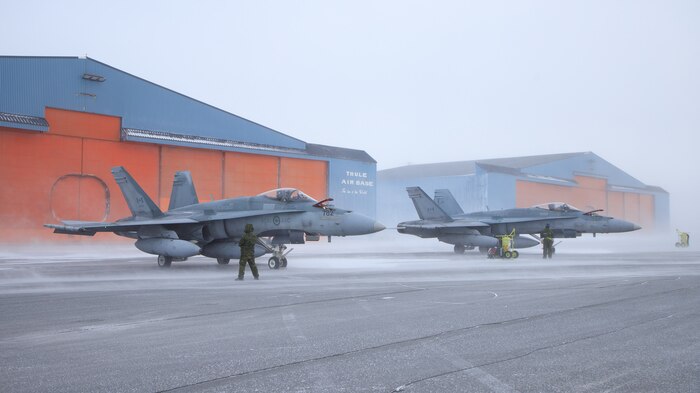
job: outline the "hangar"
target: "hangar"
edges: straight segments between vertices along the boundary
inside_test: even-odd
[[[413,165],[378,171],[378,220],[388,225],[418,218],[405,189],[409,186],[420,186],[431,196],[435,189],[449,189],[465,212],[503,209],[517,207],[527,207],[550,202],[564,202],[583,210],[604,209],[604,214],[639,224],[645,231],[662,230],[669,228],[669,193],[658,187],[646,185],[592,152],[573,153]]]
[[[365,151],[308,143],[150,82],[90,58],[0,56],[0,179],[3,183],[0,192],[0,242],[59,239],[41,225],[65,219],[96,221],[111,221],[131,215],[109,171],[112,166],[123,165],[162,209],[167,209],[173,176],[178,170],[191,170],[201,201],[257,194],[278,187],[296,187],[318,200],[331,196],[339,206],[374,217],[376,213],[376,161]]]

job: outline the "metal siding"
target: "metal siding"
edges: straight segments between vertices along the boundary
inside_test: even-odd
[[[641,194],[639,202],[640,202],[640,220],[636,223],[641,226],[644,231],[653,231],[655,218],[654,211],[654,196],[652,195]]]
[[[159,200],[153,198],[160,206],[163,211],[168,209],[173,180],[175,172],[187,170],[191,172],[193,181],[200,202],[205,202],[223,199],[223,152],[218,151],[178,147],[162,146],[160,157],[160,183]]]
[[[521,180],[517,180],[516,185],[516,203],[515,207],[522,208],[529,207],[543,203],[556,202],[564,202],[574,205],[570,198],[572,194],[572,187],[568,187],[557,185],[548,184]]]
[[[41,227],[42,223],[56,222],[53,212],[60,218],[77,218],[79,210],[78,203],[78,181],[68,187],[71,192],[54,194],[54,185],[64,174],[80,174],[81,166],[81,139],[33,133],[1,131],[0,136],[0,178],[5,184],[0,190],[0,221],[11,224],[0,226],[0,242],[32,241],[38,237],[47,236],[51,233],[48,229]],[[75,214],[75,217],[62,217],[61,214]]]
[[[608,205],[608,194],[605,189],[603,179],[588,178],[582,181],[582,185],[587,187],[571,187],[518,180],[516,186],[517,200],[516,207],[529,207],[540,204],[552,202],[563,202],[583,210],[588,211],[598,209],[605,209]],[[576,178],[582,180],[580,176]]]
[[[327,175],[328,171],[327,169],[328,165],[326,161],[317,160],[286,158],[280,158],[280,187],[286,187],[297,188],[316,200],[321,200],[326,198],[328,194]]]
[[[25,57],[0,57],[0,109],[4,112],[15,113],[43,117],[45,106],[51,106],[75,109],[79,108],[80,91],[79,84],[82,75],[77,58],[47,58]]]
[[[328,196],[334,198],[333,204],[340,208],[352,210],[371,217],[376,217],[377,213],[377,186],[376,164],[372,163],[337,159],[330,159],[328,166]],[[367,177],[360,177],[352,175],[356,173],[366,173]],[[365,185],[358,185],[356,180],[361,180]],[[348,184],[352,181],[356,184]]]
[[[0,57],[0,111],[43,117],[45,106],[124,117],[122,126],[126,127],[207,136],[301,149],[306,148],[304,142],[149,82],[91,59],[68,58]],[[85,72],[105,77],[105,82],[94,82],[81,78]]]
[[[510,208],[514,208],[516,205],[516,178],[510,175],[495,173],[488,173],[487,196],[487,205],[490,210],[497,210]]]
[[[611,216],[619,218],[624,218],[625,209],[624,206],[624,194],[620,192],[607,192],[607,206],[605,214]]]
[[[654,226],[655,230],[660,231],[667,230],[671,227],[670,218],[670,198],[669,194],[665,193],[654,193],[654,205],[655,221]]]
[[[639,224],[640,218],[640,194],[635,193],[624,192],[624,209],[625,213],[623,219],[634,222]]]
[[[110,191],[109,201],[110,205],[110,213],[106,221],[112,221],[132,215],[118,185],[112,176],[111,169],[116,166],[123,166],[154,201],[158,203],[160,164],[160,146],[125,142],[119,142],[91,139],[83,139],[82,158],[82,174],[96,176],[106,184]],[[97,200],[86,203],[101,204]]]
[[[524,173],[539,175],[544,175],[574,180],[576,174],[591,175],[607,178],[608,184],[627,187],[643,188],[646,187],[643,183],[593,153],[583,153],[583,154],[566,159],[542,165],[538,165],[523,169]]]
[[[406,191],[406,187],[419,186],[432,198],[436,189],[449,189],[457,201],[465,212],[484,210],[485,195],[484,190],[479,184],[479,179],[474,175],[459,176],[431,177],[423,177],[411,179],[380,179],[377,189],[377,220],[388,226],[393,226],[399,222],[413,220],[417,220],[418,216],[414,206]]]
[[[116,141],[120,140],[120,117],[110,116],[51,108],[46,108],[46,118],[49,123],[49,133],[63,135]]]
[[[279,188],[279,174],[280,158],[275,156],[228,152],[225,152],[224,163],[224,197],[227,198],[256,195],[272,189]]]
[[[406,192],[406,179],[388,179],[379,181],[376,188],[377,196],[377,204],[376,219],[388,227],[395,226],[398,222],[419,219],[413,205]],[[410,180],[412,186],[421,184],[420,179]]]

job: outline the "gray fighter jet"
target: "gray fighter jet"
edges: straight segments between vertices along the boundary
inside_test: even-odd
[[[280,188],[250,197],[242,197],[203,203],[199,203],[190,173],[186,171],[176,173],[168,211],[163,213],[123,167],[114,167],[112,173],[131,211],[133,216],[110,222],[63,221],[63,225],[44,224],[56,233],[92,236],[98,232],[112,232],[120,236],[137,239],[135,245],[141,251],[158,256],[158,265],[162,267],[170,266],[173,260],[184,260],[188,257],[199,255],[216,258],[219,264],[228,264],[230,259],[240,258],[238,240],[243,236],[245,224],[252,223],[260,241],[255,250],[255,256],[272,253],[267,265],[274,269],[286,266],[285,244],[301,244],[308,240],[317,240],[322,236],[348,236],[368,234],[384,230],[384,226],[371,218],[329,205],[331,198],[318,202],[295,188]]]
[[[528,234],[536,236],[544,230],[545,226],[549,225],[555,237],[562,238],[575,238],[584,233],[610,233],[634,231],[642,228],[630,222],[596,214],[602,210],[584,212],[564,203],[551,203],[528,208],[520,208],[479,212],[465,214],[448,189],[437,190],[435,202],[419,187],[408,187],[407,191],[414,204],[420,220],[402,222],[396,227],[399,233],[410,234],[424,238],[436,238],[442,242],[453,244],[455,253],[461,254],[467,249],[478,247],[483,252],[497,245],[497,236],[510,234],[515,229],[516,236],[513,243],[515,248],[526,248],[540,244],[539,240],[519,235]]]

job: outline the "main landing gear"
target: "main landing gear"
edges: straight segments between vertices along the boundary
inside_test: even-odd
[[[268,267],[272,269],[287,268],[287,260],[286,255],[294,249],[284,252],[288,248],[284,245],[273,245],[270,249],[273,255],[268,261]]]
[[[169,257],[171,256],[158,255],[157,262],[159,267],[164,268],[169,268],[171,265],[173,261],[186,261],[187,259],[188,258]]]
[[[467,245],[467,246],[460,244],[455,244],[454,247],[454,253],[459,255],[464,254],[466,250],[473,250],[475,247],[472,245]]]
[[[170,267],[173,259],[172,257],[161,255],[159,255],[157,259],[158,266],[162,268]]]

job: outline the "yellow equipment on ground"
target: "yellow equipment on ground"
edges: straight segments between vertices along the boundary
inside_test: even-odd
[[[677,229],[675,230],[677,231],[679,238],[679,242],[676,243],[675,246],[680,248],[684,248],[689,246],[689,234],[686,232],[681,231]]]
[[[518,258],[519,254],[518,250],[510,250],[513,246],[514,238],[516,233],[514,228],[509,235],[502,235],[496,236],[499,240],[498,244],[500,245],[489,250],[488,254],[488,258],[499,258],[512,259]]]

